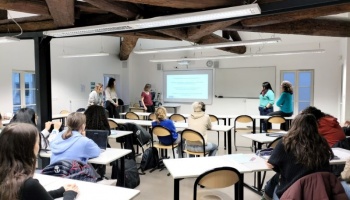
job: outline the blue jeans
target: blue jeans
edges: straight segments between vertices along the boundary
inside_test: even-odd
[[[274,111],[273,108],[273,106],[270,106],[272,107],[266,109],[263,107],[259,107],[259,109],[260,115],[265,116]],[[264,120],[260,120],[260,124],[262,128],[261,130],[266,131],[268,128],[266,126],[266,121]],[[270,128],[272,127],[268,127]]]
[[[345,182],[347,181],[341,181],[341,183],[343,187],[348,198],[349,200],[350,198],[350,186]]]
[[[208,152],[209,152],[209,156],[215,156],[218,149],[218,146],[217,145],[213,143],[207,142],[207,144],[205,146],[205,151]],[[201,145],[188,145],[188,143],[186,149],[190,151],[197,152],[203,152],[203,146]]]

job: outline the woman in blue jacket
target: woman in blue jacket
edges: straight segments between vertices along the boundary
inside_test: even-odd
[[[85,128],[86,118],[84,114],[76,112],[72,112],[74,113],[69,114],[67,118],[67,122],[68,130],[59,133],[50,145],[52,153],[51,158],[50,164],[54,163],[61,160],[75,160],[80,161],[86,165],[88,159],[91,158],[98,157],[100,154],[100,149],[96,143],[92,140],[86,137],[85,136]]]

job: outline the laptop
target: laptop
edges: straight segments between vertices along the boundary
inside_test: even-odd
[[[105,151],[107,147],[107,143],[108,139],[109,130],[86,130],[86,137],[91,139],[92,140],[100,147],[101,151],[101,152]]]

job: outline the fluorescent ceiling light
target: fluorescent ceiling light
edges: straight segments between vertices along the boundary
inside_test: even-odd
[[[13,37],[3,36],[5,37],[0,37],[0,43],[7,43],[16,42],[20,41],[20,39]]]
[[[94,53],[82,54],[66,55],[63,55],[60,57],[65,58],[74,58],[89,57],[93,57],[104,56],[108,56],[111,54],[107,53],[102,52],[98,53]]]
[[[213,56],[203,57],[189,58],[169,59],[163,59],[155,60],[157,59],[149,60],[151,62],[158,62],[156,63],[165,62],[170,62],[189,61],[193,61],[210,59],[211,60],[227,59],[242,58],[256,57],[271,56],[276,56],[289,55],[306,54],[319,53],[323,53],[326,51],[323,49],[320,49],[316,50],[307,50],[295,51],[275,52],[271,52],[255,54],[232,55],[222,56]]]
[[[281,41],[281,38],[271,38],[267,39],[262,39],[252,40],[242,41],[232,42],[220,43],[204,45],[186,46],[177,47],[171,48],[163,48],[144,50],[138,50],[132,51],[136,54],[143,54],[158,53],[173,52],[177,51],[196,50],[210,49],[217,48],[229,47],[240,46],[244,46],[255,45],[264,44],[277,43]]]
[[[95,34],[111,32],[118,32],[125,31],[146,29],[163,27],[167,27],[177,25],[181,25],[211,21],[227,19],[235,18],[245,16],[256,15],[261,13],[260,7],[256,4],[251,4],[247,5],[237,6],[212,10],[197,12],[157,17],[153,18],[136,20],[127,22],[116,23],[100,25],[66,29],[47,31],[42,32],[45,35],[55,37],[62,37],[82,35]]]

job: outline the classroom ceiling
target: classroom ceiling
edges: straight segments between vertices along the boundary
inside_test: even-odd
[[[49,30],[96,25],[129,21],[144,18],[148,18],[207,10],[241,5],[253,3],[258,3],[262,11],[260,15],[209,23],[198,24],[194,26],[183,25],[175,28],[123,33],[107,34],[123,38],[119,56],[121,60],[127,60],[139,38],[163,40],[184,40],[199,44],[209,44],[236,41],[241,41],[238,31],[290,34],[296,34],[316,36],[345,37],[350,37],[350,18],[334,18],[327,16],[350,12],[350,0],[226,0],[86,0],[82,1],[66,0],[0,0],[0,33],[19,33],[19,28],[12,19],[8,19],[8,10],[34,14],[34,16],[15,18],[16,22],[20,25],[24,32],[35,32]],[[235,47],[220,48],[220,50],[238,54],[243,54],[247,51],[245,46]],[[222,29],[222,36],[212,33]]]

